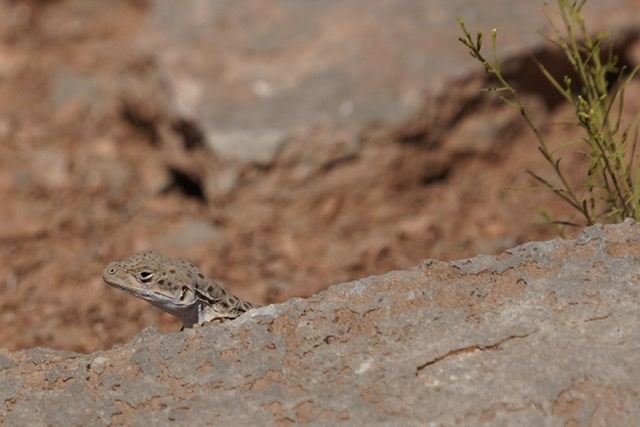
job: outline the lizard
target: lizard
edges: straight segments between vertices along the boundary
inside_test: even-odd
[[[103,279],[107,284],[136,296],[177,317],[182,321],[183,326],[181,330],[210,323],[222,323],[236,318],[249,310],[260,307],[260,305],[249,302],[232,295],[220,285],[206,276],[198,267],[186,260],[170,258],[151,250],[145,250],[120,261],[111,262],[103,269]]]

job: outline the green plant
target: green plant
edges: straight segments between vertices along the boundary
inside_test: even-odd
[[[575,79],[565,75],[560,79],[554,77],[544,65],[536,60],[542,73],[564,99],[574,106],[575,112],[574,124],[582,129],[584,135],[578,140],[552,147],[534,122],[516,89],[506,79],[501,69],[497,51],[497,29],[491,31],[492,55],[490,61],[482,53],[483,33],[478,33],[473,37],[459,16],[458,21],[464,35],[458,39],[484,67],[486,72],[496,80],[498,86],[489,90],[501,91],[503,99],[519,109],[527,125],[534,133],[538,143],[538,148],[555,175],[554,179],[546,178],[535,172],[527,171],[542,187],[551,191],[575,208],[588,226],[603,220],[619,222],[628,216],[640,221],[640,169],[635,159],[637,144],[637,133],[640,115],[626,125],[621,122],[625,90],[638,69],[626,73],[618,65],[618,60],[610,48],[604,52],[605,33],[593,36],[588,31],[581,11],[587,0],[556,0],[556,13],[560,23],[556,25],[549,14],[545,15],[552,28],[552,36],[544,36],[546,40],[562,50],[574,72]],[[561,164],[561,151],[568,148],[581,150],[587,161],[586,173],[579,185],[571,184]],[[573,222],[554,220],[554,224],[577,225]],[[616,79],[611,85],[611,76]]]

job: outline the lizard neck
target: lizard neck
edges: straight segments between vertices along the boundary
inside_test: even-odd
[[[165,302],[160,302],[149,300],[152,304],[165,311],[179,318],[183,324],[183,328],[191,328],[195,324],[199,323],[199,313],[201,310],[200,306],[202,303],[199,299],[194,299],[196,300],[188,304],[169,304]]]

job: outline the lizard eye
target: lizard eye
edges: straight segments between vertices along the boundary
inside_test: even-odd
[[[147,283],[151,281],[154,275],[154,274],[151,270],[145,269],[141,270],[138,274],[138,279],[143,283]]]

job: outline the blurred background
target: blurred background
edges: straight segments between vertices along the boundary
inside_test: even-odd
[[[83,352],[106,348],[129,339],[148,325],[175,332],[181,325],[171,316],[103,283],[100,272],[108,262],[150,247],[168,256],[188,259],[240,297],[263,304],[312,295],[335,283],[414,266],[425,258],[456,259],[483,253],[497,254],[524,241],[556,237],[537,212],[541,205],[558,217],[571,216],[571,210],[546,192],[520,189],[535,184],[525,170],[546,170],[535,142],[514,109],[481,89],[487,84],[483,72],[456,38],[462,35],[455,18],[461,15],[472,32],[499,28],[499,42],[513,82],[522,90],[539,126],[556,142],[576,137],[575,128],[553,125],[572,112],[551,96],[531,63],[530,52],[542,55],[562,70],[562,58],[548,49],[536,31],[547,29],[541,2],[522,1],[362,0],[293,1],[119,0],[6,0],[0,2],[0,346],[11,350],[39,346]],[[626,64],[636,65],[640,53],[634,27],[640,0],[592,0],[585,10],[595,29],[613,30],[613,44]],[[630,86],[629,109],[637,112],[638,87]]]

